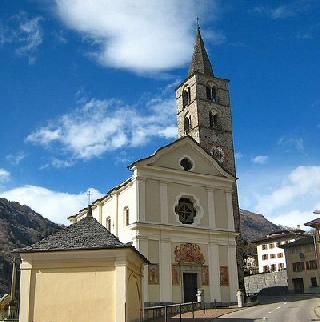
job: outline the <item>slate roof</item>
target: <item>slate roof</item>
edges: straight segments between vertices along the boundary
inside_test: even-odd
[[[278,247],[283,248],[290,248],[295,247],[301,245],[313,244],[314,243],[314,239],[312,235],[305,235],[305,236],[300,238],[297,240],[293,242],[288,243],[288,244],[281,245]]]
[[[320,225],[320,218],[317,218],[313,220],[304,224],[305,226],[309,226],[315,228],[319,227]]]
[[[201,36],[200,30],[199,27],[196,35],[196,39],[194,47],[194,51],[193,53],[191,66],[190,66],[188,75],[189,77],[195,73],[199,73],[203,74],[207,76],[214,76],[212,66],[207,53],[206,49],[205,49],[203,40]]]
[[[294,230],[280,230],[272,232],[269,234],[261,238],[254,240],[253,243],[259,243],[277,240],[279,239],[295,237],[295,238],[300,236],[304,234],[304,230],[298,229]]]
[[[120,241],[116,236],[111,233],[93,217],[90,214],[78,222],[71,225],[49,236],[30,246],[21,249],[15,250],[15,252],[24,253],[57,251],[80,250],[103,249],[130,248],[134,251],[146,262],[149,261],[129,243],[125,244]]]

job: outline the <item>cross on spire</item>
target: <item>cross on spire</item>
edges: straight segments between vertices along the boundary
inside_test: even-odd
[[[88,200],[88,205],[90,205],[91,201],[91,192],[89,188],[87,192]]]
[[[197,29],[199,33],[200,31],[200,27],[199,18],[197,15],[196,19]]]

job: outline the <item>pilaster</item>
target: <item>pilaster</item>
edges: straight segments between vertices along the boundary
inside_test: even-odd
[[[214,197],[214,193],[213,189],[209,189],[208,187],[207,191],[208,205],[209,226],[209,228],[212,229],[216,229],[216,221],[215,208]]]
[[[239,287],[238,276],[237,268],[236,251],[236,246],[234,245],[229,245],[228,252],[228,262],[229,280],[230,300],[230,301],[234,302],[238,301],[236,299],[236,293]]]
[[[115,300],[116,304],[115,317],[115,321],[120,322],[126,322],[127,320],[127,310],[126,312],[127,302],[127,262],[124,260],[120,260],[115,262],[116,268],[115,272],[116,276],[116,296]]]
[[[168,192],[167,183],[163,182],[160,182],[160,204],[161,222],[163,224],[167,224],[168,222]]]
[[[228,224],[228,229],[234,231],[235,228],[234,223],[233,207],[232,196],[232,192],[226,192],[226,204],[227,208]]]
[[[160,301],[163,302],[171,302],[172,300],[172,278],[171,273],[172,268],[171,253],[171,242],[167,240],[160,240],[160,275]]]
[[[145,181],[143,178],[137,177],[136,180],[136,192],[137,190],[136,197],[137,198],[136,201],[137,208],[136,210],[138,222],[144,222],[145,220],[145,207],[146,203],[145,196],[146,189],[145,188]]]
[[[220,271],[219,250],[219,246],[210,242],[208,246],[208,250],[209,272],[209,281],[210,295],[210,299],[213,303],[215,300],[220,303],[221,299],[221,295],[220,276]]]

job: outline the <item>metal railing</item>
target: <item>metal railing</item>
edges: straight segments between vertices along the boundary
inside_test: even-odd
[[[205,310],[205,306],[198,302],[189,302],[185,303],[173,304],[162,306],[158,306],[148,307],[144,309],[144,322],[150,321],[159,322],[169,322],[171,317],[175,316],[175,321],[182,321],[182,314],[189,312],[191,312],[193,319],[196,311],[201,309],[201,308]]]

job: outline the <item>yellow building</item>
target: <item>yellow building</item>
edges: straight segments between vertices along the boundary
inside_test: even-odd
[[[101,322],[139,322],[143,314],[143,268],[147,261],[132,245],[122,243],[90,215],[80,221],[37,243],[20,251],[21,260],[20,301],[20,322],[86,322],[90,321]]]
[[[289,292],[298,293],[320,293],[320,286],[319,272],[314,241],[314,237],[311,235],[306,235],[295,241],[279,247],[284,248],[287,267],[288,283],[288,288]]]

